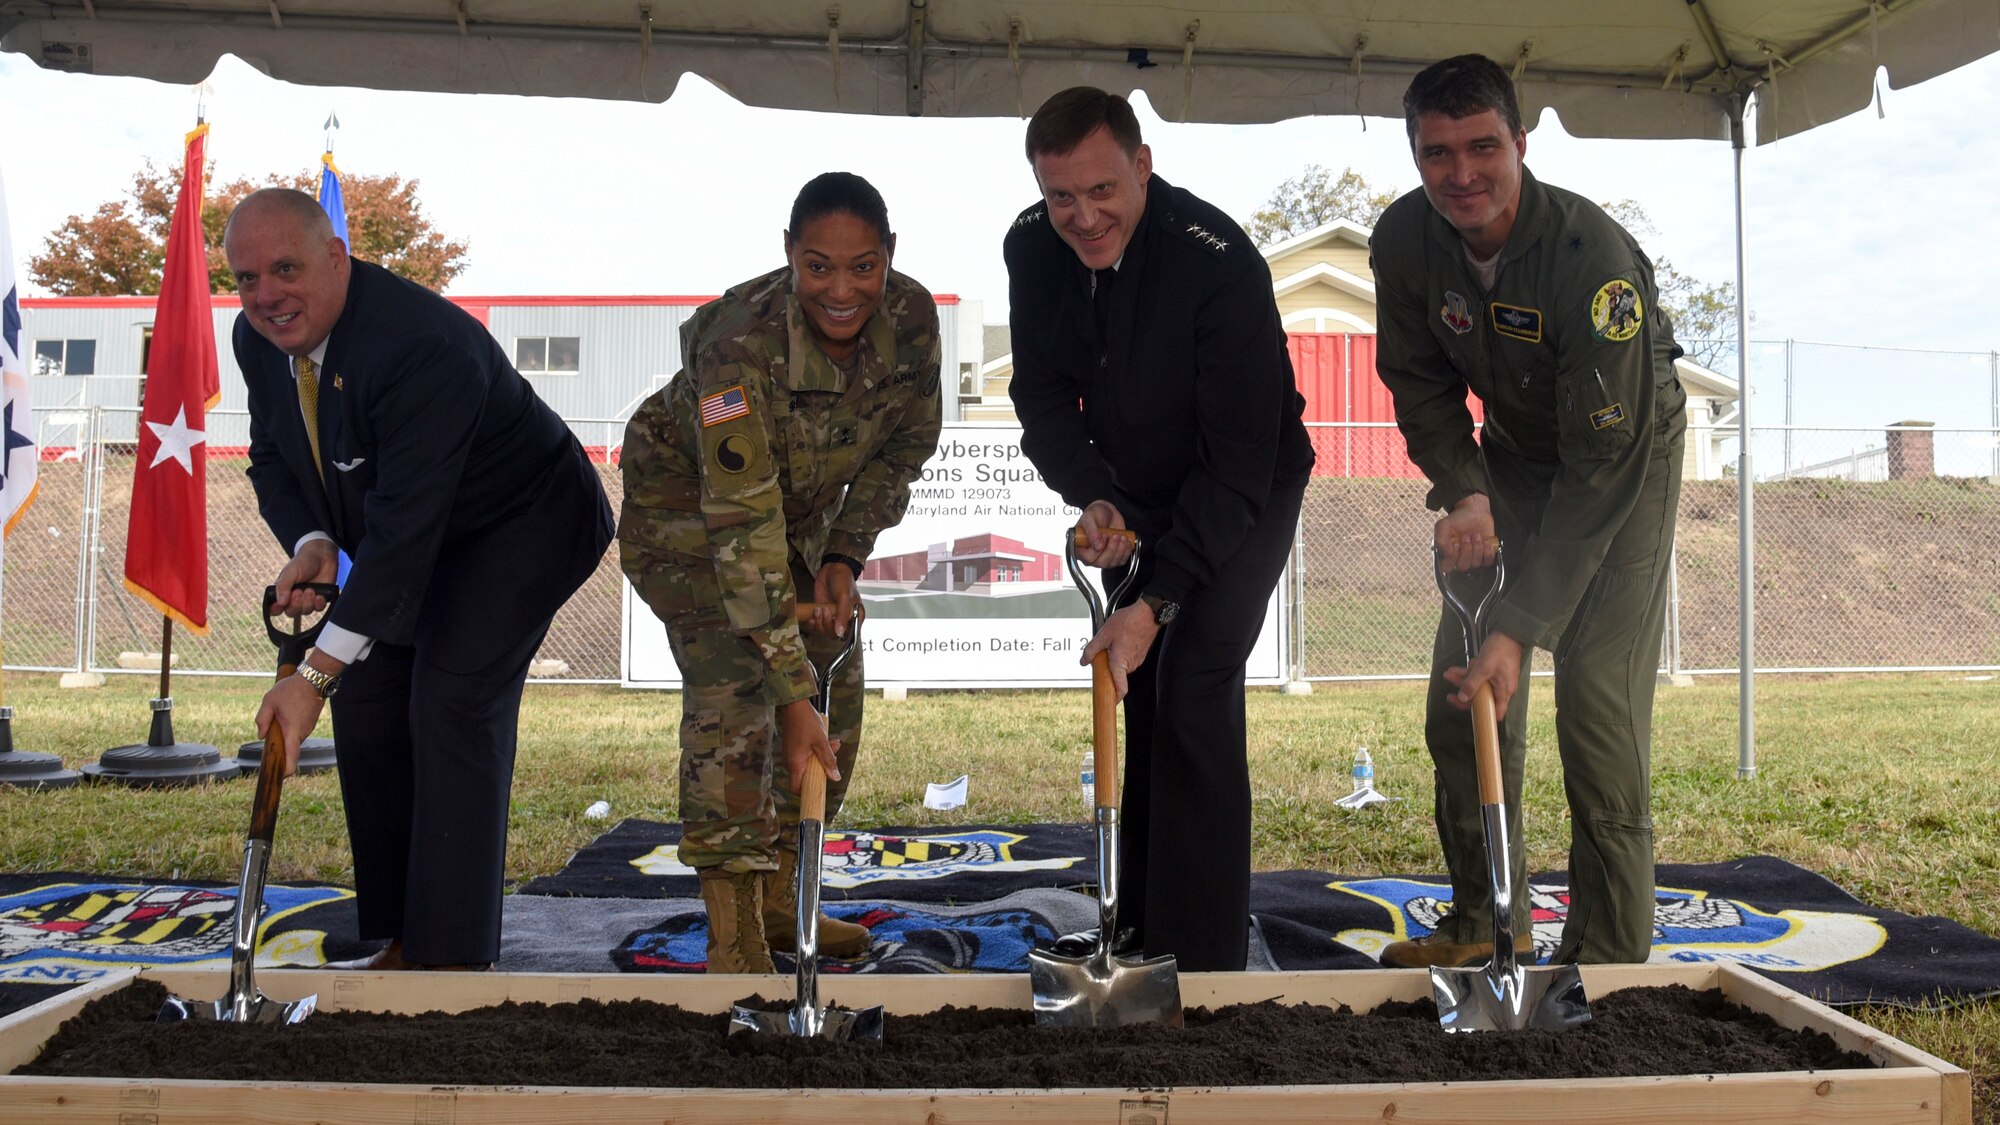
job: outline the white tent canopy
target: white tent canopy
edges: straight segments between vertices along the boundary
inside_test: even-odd
[[[1205,3],[1132,3],[1128,0],[712,0],[654,4],[648,0],[82,0],[78,4],[0,0],[0,45],[49,67],[195,84],[228,52],[285,81],[313,85],[663,101],[684,73],[700,74],[746,104],[776,108],[933,116],[1016,116],[1069,84],[1142,92],[1164,118],[1256,123],[1304,115],[1400,115],[1400,98],[1412,72],[1437,58],[1476,50],[1515,68],[1528,121],[1554,106],[1571,134],[1584,136],[1727,139],[1732,98],[1755,99],[1761,143],[1852,113],[1869,102],[1879,66],[1897,87],[1915,84],[2000,49],[2000,2],[1974,0],[1211,0]]]

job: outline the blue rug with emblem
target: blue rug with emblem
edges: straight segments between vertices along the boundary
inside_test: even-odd
[[[1034,944],[1096,922],[1094,836],[1080,825],[885,828],[830,835],[823,871],[826,912],[868,925],[878,937],[868,954],[824,966],[828,973],[1020,972]],[[1657,867],[1653,961],[1724,961],[1744,965],[1827,1003],[1943,1006],[2000,994],[2000,941],[1942,918],[1913,916],[1871,907],[1817,874],[1773,857],[1751,857],[1723,863]],[[507,898],[500,969],[536,972],[699,972],[707,934],[694,875],[674,858],[675,826],[628,820],[583,848],[559,874],[532,881]],[[77,983],[126,966],[226,968],[235,887],[212,882],[112,879],[76,874],[0,874],[0,1013],[32,1002],[45,986]],[[1387,943],[1429,932],[1449,905],[1449,885],[1439,876],[1347,876],[1288,870],[1253,876],[1251,970],[1370,969]],[[335,885],[273,885],[257,948],[260,965],[308,967],[363,955],[374,947],[357,939],[351,890]],[[1536,951],[1545,958],[1557,942],[1569,903],[1564,872],[1531,875]]]
[[[942,828],[896,826],[858,830],[835,830],[826,834],[821,896],[830,901],[884,898],[913,903],[957,904],[990,902],[1025,889],[1089,888],[1095,881],[1095,831],[1081,825],[977,825]],[[677,859],[680,825],[629,818],[575,853],[560,872],[525,883],[519,893],[551,896],[637,898],[700,897],[696,873]]]

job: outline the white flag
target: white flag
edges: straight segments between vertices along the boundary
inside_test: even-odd
[[[6,534],[11,532],[33,499],[37,486],[38,456],[32,435],[34,430],[26,365],[21,356],[22,322],[10,227],[7,213],[4,180],[0,180],[0,385],[0,472],[0,515]]]

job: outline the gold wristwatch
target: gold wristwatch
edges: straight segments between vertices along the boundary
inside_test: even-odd
[[[328,700],[340,687],[340,676],[326,673],[302,661],[296,668],[296,673],[310,685],[322,700]]]

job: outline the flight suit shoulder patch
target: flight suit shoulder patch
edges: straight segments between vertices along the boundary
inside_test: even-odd
[[[1599,286],[1589,302],[1589,316],[1594,336],[1598,341],[1627,342],[1639,333],[1644,316],[1639,290],[1633,282],[1623,278],[1615,278]]]

